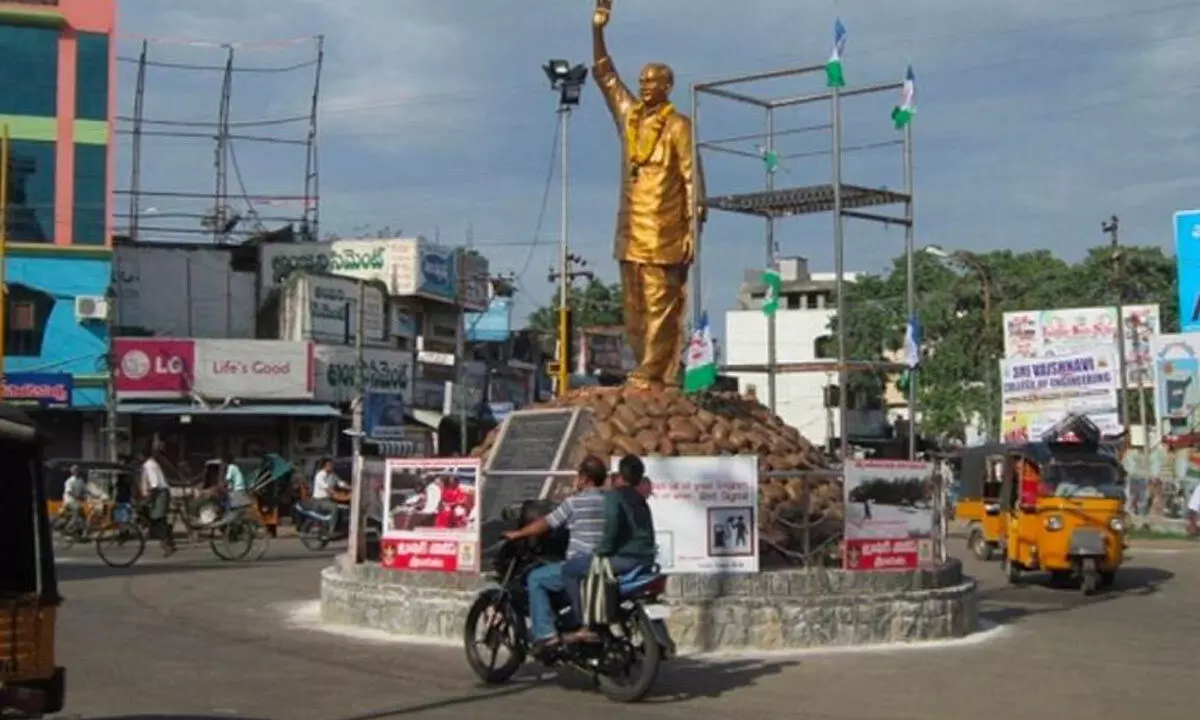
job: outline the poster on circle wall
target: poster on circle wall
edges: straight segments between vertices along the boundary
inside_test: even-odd
[[[846,570],[909,570],[933,562],[934,512],[936,492],[932,462],[889,460],[855,460],[846,464],[843,485],[845,509],[844,566]]]
[[[759,570],[757,519],[758,467],[757,458],[752,456],[729,456],[725,457],[645,457],[646,476],[650,481],[651,494],[648,499],[653,514],[658,548],[658,563],[665,574],[753,573]],[[620,458],[613,457],[612,470],[617,471]]]
[[[478,495],[480,464],[479,459],[422,458],[418,459],[391,459],[387,460],[384,499],[384,529],[381,541],[381,566],[394,570],[448,572],[477,572],[479,567]]]

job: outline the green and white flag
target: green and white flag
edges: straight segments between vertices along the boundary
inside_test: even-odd
[[[769,317],[775,314],[779,308],[782,283],[781,275],[777,270],[769,269],[764,271],[761,277],[761,281],[766,287],[766,292],[764,298],[762,309],[763,314]]]
[[[901,103],[894,107],[891,116],[896,130],[901,130],[910,124],[916,111],[915,90],[915,76],[911,64],[907,69],[905,80],[901,92]]]
[[[834,41],[831,55],[825,67],[827,83],[827,87],[834,88],[840,88],[845,86],[845,82],[842,61],[846,43],[847,32],[845,27],[838,18],[834,26]]]
[[[708,321],[707,312],[701,314],[699,326],[694,330],[689,344],[686,362],[684,380],[684,392],[699,392],[707,389],[715,383],[717,374],[717,369],[714,344]]]

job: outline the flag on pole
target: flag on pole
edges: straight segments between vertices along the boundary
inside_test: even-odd
[[[910,124],[916,111],[915,92],[915,76],[911,65],[909,65],[901,92],[901,103],[893,108],[891,116],[896,130],[901,130]]]
[[[779,308],[782,283],[781,276],[777,270],[771,269],[766,269],[761,276],[761,281],[766,287],[762,309],[763,314],[769,317],[775,314]]]
[[[825,67],[828,88],[839,88],[844,86],[845,82],[842,64],[842,58],[844,53],[847,35],[847,31],[841,20],[837,19],[833,27],[834,41],[831,55]]]
[[[763,160],[767,172],[772,174],[776,172],[779,167],[779,158],[778,153],[761,145],[757,147],[759,153]]]
[[[708,389],[716,382],[717,370],[714,344],[706,312],[701,315],[699,326],[693,330],[689,345],[685,369],[684,382],[684,392],[698,392]]]
[[[917,317],[914,315],[910,317],[906,326],[905,339],[905,351],[907,364],[910,369],[915,368],[920,364],[921,356],[921,345],[923,338],[923,329]]]

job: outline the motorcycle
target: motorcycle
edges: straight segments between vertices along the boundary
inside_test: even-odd
[[[608,700],[625,703],[640,702],[652,690],[663,661],[673,658],[677,651],[665,624],[665,608],[658,603],[666,588],[666,577],[656,568],[636,569],[618,578],[622,601],[615,624],[597,629],[598,641],[586,643],[561,643],[545,650],[538,659],[548,667],[565,667],[584,674]],[[527,541],[505,542],[488,550],[489,555],[496,551],[490,578],[499,586],[482,590],[467,613],[464,643],[467,662],[478,678],[486,684],[502,684],[510,680],[525,662],[530,650],[528,639],[529,600],[525,585],[528,574],[547,560],[537,552],[537,546]],[[551,597],[557,613],[556,623],[561,634],[572,614],[565,594]],[[506,661],[497,664],[500,647],[505,647],[510,655]],[[481,620],[486,627],[481,640],[478,631]],[[485,659],[480,647],[487,649],[489,657]]]
[[[310,550],[316,551],[323,550],[331,543],[346,539],[349,535],[350,502],[336,502],[339,510],[337,528],[330,528],[330,515],[313,509],[303,501],[297,501],[293,506],[292,515],[293,523],[303,545]]]

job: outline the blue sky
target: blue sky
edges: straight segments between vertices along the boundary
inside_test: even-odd
[[[845,62],[849,85],[899,80],[910,61],[917,75],[919,112],[915,124],[917,242],[971,250],[1052,248],[1071,259],[1103,241],[1100,221],[1116,213],[1128,243],[1171,245],[1171,213],[1200,205],[1195,162],[1200,112],[1200,0],[1061,0],[1057,2],[958,0],[829,0],[615,0],[609,47],[628,82],[646,60],[667,61],[677,72],[676,102],[686,109],[688,83],[719,76],[821,62],[829,55],[832,22],[840,16],[850,32]],[[539,66],[551,57],[590,61],[590,0],[120,0],[121,56],[136,56],[142,35],[160,39],[148,48],[152,61],[219,65],[225,61],[220,48],[187,46],[179,38],[239,44],[235,64],[246,67],[283,67],[314,57],[314,43],[258,43],[324,34],[326,57],[320,105],[321,229],[351,236],[361,227],[384,227],[460,244],[470,235],[496,271],[521,273],[520,316],[553,295],[545,274],[557,255],[557,177],[537,245],[533,242],[550,162],[556,101]],[[572,245],[604,277],[615,280],[611,246],[619,157],[617,134],[594,87],[589,85],[572,127]],[[732,307],[743,269],[760,269],[765,255],[762,222],[715,213],[703,238],[705,302],[711,314]],[[212,192],[213,140],[153,138],[143,144],[142,189]],[[211,121],[218,115],[220,73],[150,68],[146,77],[146,118]],[[239,74],[234,83],[231,115],[235,122],[307,113],[313,79],[310,68],[289,73]],[[234,148],[249,195],[300,194],[304,182],[302,149],[239,142]],[[814,271],[833,269],[832,223],[820,216],[784,221],[778,230],[782,254],[807,256]],[[847,270],[877,271],[902,250],[903,232],[850,221],[847,227]],[[849,103],[844,111],[848,146],[896,139],[888,118],[895,96]],[[876,150],[846,156],[846,182],[900,186],[899,152]],[[753,160],[712,160],[707,165],[710,194],[757,190],[762,170]],[[699,128],[706,138],[759,132],[763,117],[709,100]],[[827,155],[787,161],[777,184],[804,184],[828,179]],[[827,149],[828,136],[815,133],[780,141],[784,155]],[[144,200],[161,215],[203,211],[204,201]],[[820,77],[758,88],[766,96],[819,90]],[[134,66],[122,64],[119,92],[122,114],[132,113]],[[778,128],[824,122],[825,115],[780,112]],[[129,144],[123,140],[118,186],[129,187]],[[296,213],[286,206],[257,208],[266,216]],[[302,138],[303,124],[271,131]],[[191,223],[164,218],[155,225]]]

